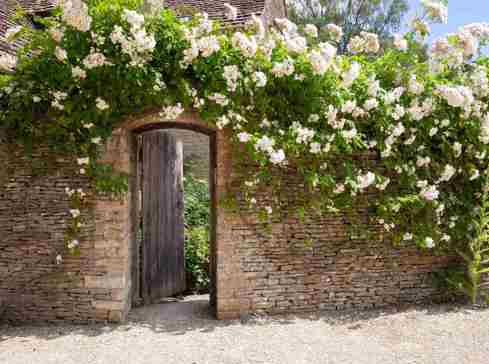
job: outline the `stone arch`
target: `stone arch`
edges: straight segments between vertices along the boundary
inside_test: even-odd
[[[163,121],[157,112],[150,112],[125,120],[113,133],[107,142],[100,161],[112,165],[115,170],[129,174],[129,193],[120,201],[97,200],[95,205],[96,229],[94,246],[95,264],[105,267],[104,275],[86,278],[86,288],[101,288],[110,290],[110,300],[94,301],[94,307],[99,310],[109,310],[110,319],[114,321],[123,321],[136,299],[137,274],[135,270],[137,266],[136,234],[137,230],[139,194],[136,190],[137,182],[137,135],[150,130],[175,128],[195,131],[209,136],[213,147],[211,151],[214,174],[211,190],[212,201],[211,244],[213,291],[211,298],[211,305],[217,318],[227,318],[236,317],[248,311],[248,303],[239,298],[239,291],[246,283],[239,271],[239,263],[236,259],[232,231],[229,227],[232,217],[225,209],[219,206],[219,201],[226,192],[231,169],[231,148],[229,140],[224,132],[206,124],[195,114],[187,113],[172,121]]]

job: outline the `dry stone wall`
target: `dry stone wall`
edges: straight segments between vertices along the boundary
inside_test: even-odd
[[[3,316],[9,320],[20,321],[33,319],[47,321],[96,319],[97,314],[91,304],[92,298],[110,296],[110,291],[99,290],[93,291],[84,287],[84,275],[96,270],[93,259],[92,244],[82,243],[80,257],[66,256],[63,265],[55,264],[57,254],[64,254],[64,233],[68,217],[68,201],[64,187],[84,187],[87,181],[75,176],[73,162],[50,154],[46,148],[38,147],[33,152],[32,159],[27,158],[21,148],[2,144],[0,154],[2,169],[0,189],[0,294]],[[84,241],[93,231],[93,216],[85,212],[83,217],[88,227],[85,231]]]
[[[65,251],[63,264],[57,265],[54,257],[64,250],[64,232],[69,216],[65,187],[86,187],[87,181],[75,173],[73,161],[49,153],[46,148],[36,147],[31,160],[25,157],[21,148],[0,143],[0,314],[0,319],[19,322],[26,321],[124,321],[132,303],[137,301],[139,286],[138,263],[139,255],[135,237],[138,218],[138,204],[135,141],[130,130],[159,122],[156,113],[127,123],[126,128],[115,131],[106,147],[103,161],[130,175],[130,191],[122,200],[99,199],[90,201],[90,208],[83,211],[84,228],[79,256],[72,256]],[[380,232],[377,225],[371,223],[367,209],[359,206],[355,221],[344,215],[307,215],[303,221],[286,214],[273,220],[269,230],[257,221],[254,211],[241,204],[239,212],[231,212],[219,203],[230,193],[239,193],[240,176],[231,169],[233,157],[227,134],[219,130],[214,136],[216,153],[211,155],[211,165],[216,167],[213,201],[213,221],[211,249],[214,284],[212,302],[217,318],[235,318],[251,312],[277,313],[322,310],[360,309],[429,301],[440,296],[431,281],[431,272],[454,262],[454,258],[437,256],[408,247],[393,248],[391,244],[369,236],[362,236],[351,231],[369,231],[378,238]],[[294,200],[294,190],[304,188],[298,175],[290,174],[284,177],[286,188],[282,195],[284,204]],[[193,115],[185,115],[177,122],[187,127],[202,125]],[[258,195],[258,205],[266,205],[268,197],[266,191]]]
[[[129,194],[123,200],[91,199],[87,208],[82,209],[82,220],[84,224],[80,238],[80,254],[75,256],[65,250],[64,235],[69,216],[69,203],[65,187],[88,189],[88,181],[76,172],[76,161],[70,158],[53,155],[46,147],[40,146],[35,147],[31,157],[27,157],[21,147],[1,143],[0,148],[0,159],[2,167],[0,178],[0,307],[0,319],[17,322],[32,321],[69,321],[78,322],[101,321],[120,321],[129,309],[130,272],[129,243],[130,230],[129,215]],[[124,151],[127,147],[126,138],[116,133],[107,147],[106,159],[117,167],[130,165],[120,153],[114,154],[111,150]],[[60,253],[63,257],[63,264],[56,264],[56,257]]]
[[[391,242],[383,239],[381,226],[374,222],[365,200],[357,205],[354,213],[328,214],[319,215],[309,211],[302,219],[285,210],[294,210],[295,191],[305,187],[297,174],[289,172],[282,174],[283,188],[280,193],[281,204],[286,209],[273,217],[270,226],[266,227],[257,219],[256,210],[269,204],[270,195],[266,190],[258,191],[256,207],[250,208],[242,202],[230,225],[232,239],[235,243],[235,255],[240,258],[237,264],[244,280],[239,298],[250,312],[277,313],[323,310],[366,309],[393,305],[425,303],[443,298],[443,292],[435,288],[433,272],[459,262],[454,256],[438,256],[429,251],[423,252],[412,246],[393,246]],[[239,197],[240,193],[237,181],[241,178],[236,176],[232,185],[232,193]],[[372,201],[376,196],[371,194],[364,197]]]

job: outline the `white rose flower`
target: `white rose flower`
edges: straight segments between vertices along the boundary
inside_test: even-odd
[[[227,106],[229,103],[229,99],[224,95],[219,93],[215,93],[209,96],[208,97],[209,100],[213,101],[219,105],[223,106]]]
[[[312,24],[307,24],[304,29],[304,32],[309,36],[316,38],[318,37],[318,30],[316,26]]]
[[[377,97],[379,91],[381,90],[380,83],[378,80],[371,80],[369,83],[368,90],[367,92],[369,96],[373,98]]]
[[[395,34],[394,37],[393,44],[396,49],[402,51],[406,51],[408,48],[408,43],[406,39],[402,36],[398,34]]]
[[[326,25],[326,30],[331,36],[332,40],[336,42],[340,42],[343,35],[343,31],[342,28],[336,25],[331,23],[331,24]]]
[[[255,149],[259,151],[268,152],[273,152],[273,147],[275,143],[275,141],[267,136],[265,135],[256,141],[255,145]]]
[[[87,75],[86,71],[81,68],[82,67],[76,66],[72,68],[72,76],[76,79],[82,80],[86,78],[87,76]]]
[[[430,129],[429,132],[429,136],[432,137],[437,134],[438,130],[438,128],[434,127]]]
[[[356,108],[356,100],[347,100],[342,106],[341,111],[342,113],[351,114]]]
[[[441,176],[440,179],[441,182],[446,182],[450,180],[455,174],[456,173],[456,169],[452,166],[448,164],[445,167]]]
[[[99,110],[103,111],[108,109],[109,107],[108,103],[104,100],[101,98],[99,96],[96,100],[96,106]]]
[[[358,185],[358,188],[362,190],[367,188],[375,182],[375,174],[371,172],[367,172],[366,174],[357,176],[357,180],[356,181]]]
[[[322,151],[322,147],[320,143],[316,142],[314,142],[310,144],[310,152],[313,154],[317,154],[321,152]]]
[[[412,240],[413,238],[413,234],[409,233],[405,233],[403,236],[403,240],[408,241]]]
[[[248,133],[244,132],[242,132],[238,134],[238,138],[240,142],[245,143],[249,141],[250,141],[251,137]]]
[[[457,157],[457,158],[461,155],[462,151],[462,146],[459,142],[455,142],[452,147],[454,152],[455,157]]]
[[[431,162],[431,158],[429,156],[423,157],[418,156],[417,159],[416,164],[418,167],[422,167],[430,164]]]
[[[82,158],[78,158],[77,161],[78,165],[88,165],[90,160],[89,157],[84,157]]]
[[[280,164],[284,162],[285,158],[285,154],[283,150],[281,149],[277,150],[279,151],[274,151],[270,153],[270,162],[274,164]]]
[[[340,183],[337,183],[333,192],[336,194],[339,194],[344,192],[345,191],[345,187],[344,184]]]
[[[366,101],[363,107],[364,107],[365,110],[369,111],[378,107],[379,103],[378,102],[375,98],[371,98],[367,100]]]
[[[480,174],[479,170],[478,169],[474,169],[471,174],[470,177],[470,179],[471,181],[476,179],[479,178]]]
[[[64,33],[63,29],[59,28],[52,28],[48,30],[49,33],[53,39],[54,40],[58,43],[59,43],[62,41],[64,34]]]
[[[0,70],[2,70],[10,72],[14,70],[17,64],[17,58],[14,56],[6,53],[0,56]]]
[[[265,87],[267,83],[267,78],[265,74],[266,73],[260,72],[258,71],[253,74],[252,78],[255,83],[257,87]]]
[[[428,186],[424,188],[420,191],[420,196],[424,199],[428,201],[432,201],[438,199],[439,195],[439,191],[437,190],[436,186],[432,185],[433,186]]]
[[[238,8],[235,7],[230,5],[229,3],[225,3],[224,6],[225,10],[224,10],[226,18],[229,20],[233,21],[237,19],[238,15]]]
[[[79,209],[70,209],[69,211],[72,217],[74,218],[78,218],[80,215],[81,214]]]
[[[421,0],[421,3],[427,16],[433,21],[442,23],[446,25],[448,18],[448,8],[439,1],[427,0]]]
[[[163,108],[162,112],[160,112],[160,116],[165,120],[176,120],[184,111],[180,103],[175,104],[177,105],[166,106],[168,107]]]
[[[62,19],[68,24],[78,30],[82,32],[88,32],[91,26],[92,20],[88,13],[88,6],[81,0],[69,0],[62,2],[63,13],[62,14]]]
[[[314,74],[319,75],[324,75],[330,65],[324,57],[322,53],[320,51],[314,50],[309,53],[309,60],[311,64],[313,71]]]
[[[58,46],[55,49],[55,55],[57,59],[61,62],[64,62],[67,58],[67,51],[62,48]]]
[[[385,178],[385,180],[381,183],[376,185],[376,189],[377,188],[382,191],[384,191],[387,187],[390,182],[390,179],[389,178]]]
[[[7,30],[4,35],[4,37],[7,41],[11,41],[18,33],[22,31],[23,27],[20,25],[19,25],[12,27],[7,29]]]
[[[87,69],[91,69],[109,64],[106,60],[106,58],[102,53],[98,52],[93,52],[95,53],[91,53],[83,60],[83,64]]]
[[[347,72],[343,73],[342,78],[342,83],[343,87],[348,88],[350,87],[359,75],[360,73],[361,68],[360,64],[356,62],[352,62]]]
[[[435,244],[433,239],[430,237],[426,237],[425,240],[425,244],[426,248],[430,249],[434,248]]]
[[[100,145],[102,140],[102,138],[100,137],[95,137],[91,139],[91,141],[93,144]]]
[[[288,58],[281,62],[274,62],[273,65],[271,72],[273,74],[277,77],[289,76],[293,74],[295,70],[294,61],[290,58]]]

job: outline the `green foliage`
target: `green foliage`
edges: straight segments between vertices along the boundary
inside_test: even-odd
[[[187,274],[190,274],[191,288],[197,291],[206,291],[209,287],[210,280],[209,275],[209,229],[205,226],[196,226],[198,227],[186,228],[185,237],[185,267]]]
[[[184,210],[185,232],[185,266],[187,274],[190,276],[191,289],[198,291],[204,291],[208,289],[209,281],[209,252],[210,204],[209,185],[204,181],[197,180],[191,173],[187,173],[184,182]]]
[[[108,165],[96,164],[92,170],[94,183],[93,187],[95,192],[99,195],[103,195],[108,196],[112,198],[122,198],[128,189],[128,177],[126,173],[115,172],[112,166]]]
[[[447,281],[450,287],[457,291],[462,293],[467,296],[472,304],[485,300],[489,303],[489,292],[480,290],[481,282],[483,275],[489,273],[489,203],[486,192],[484,194],[481,205],[476,214],[473,220],[472,231],[467,234],[469,241],[467,245],[462,245],[456,250],[464,261],[464,268],[458,268],[449,272],[447,276]]]
[[[189,228],[200,227],[209,227],[210,202],[209,187],[207,181],[202,181],[196,178],[191,174],[187,174],[184,179],[184,214],[185,226]]]

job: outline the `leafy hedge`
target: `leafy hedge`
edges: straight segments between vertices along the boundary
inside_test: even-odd
[[[197,291],[207,291],[210,281],[209,274],[209,242],[210,220],[210,203],[209,186],[205,181],[197,180],[191,173],[185,174],[184,185],[184,207],[185,229],[185,266],[190,285],[189,289]]]

